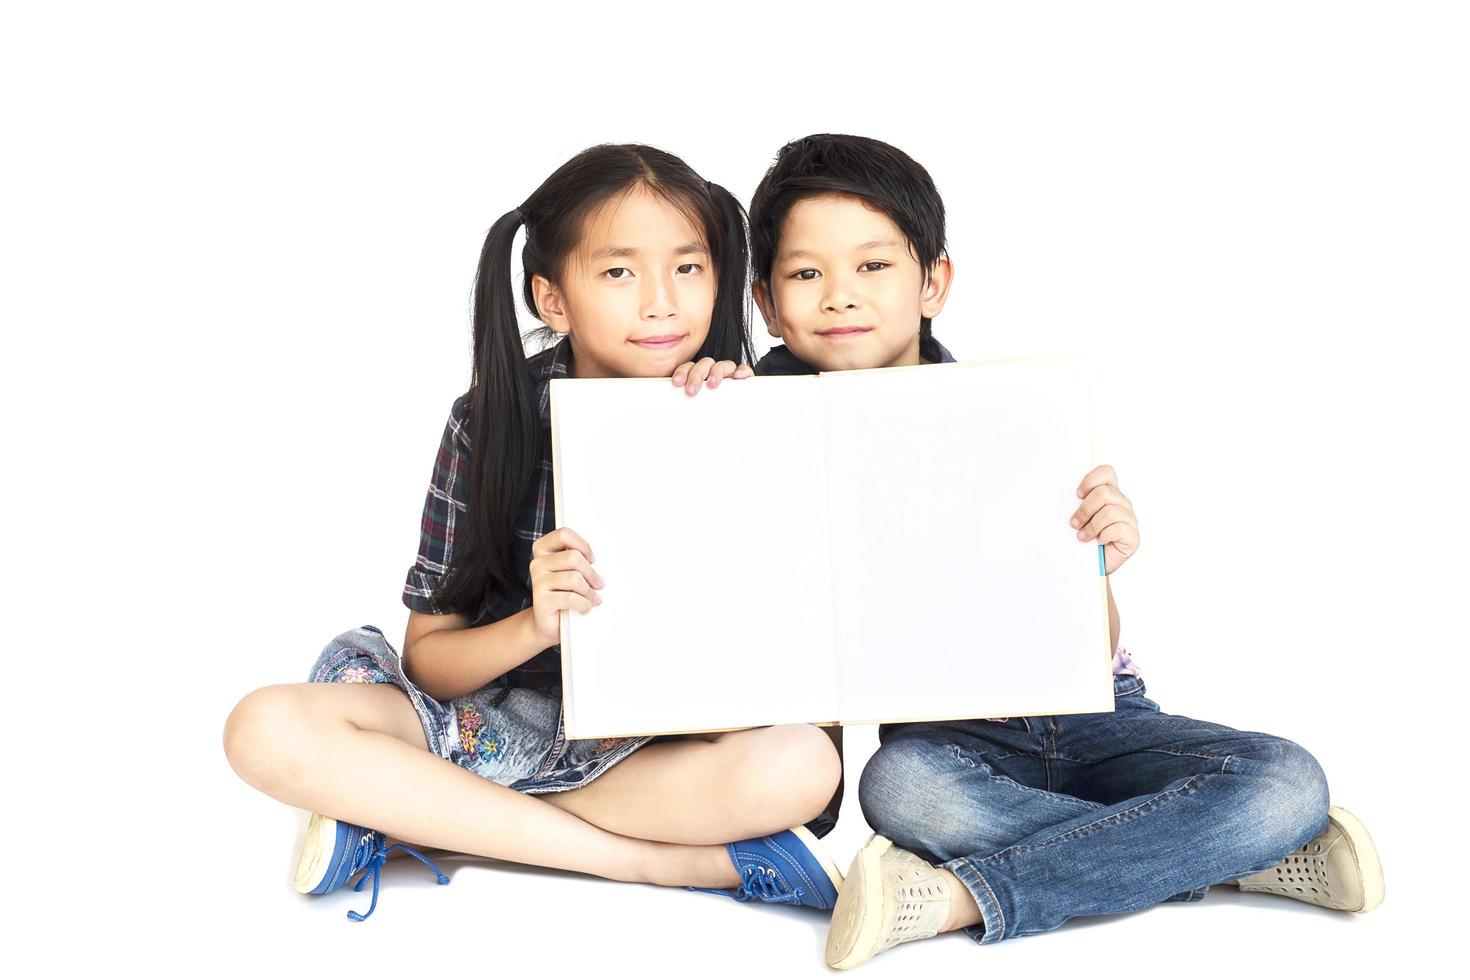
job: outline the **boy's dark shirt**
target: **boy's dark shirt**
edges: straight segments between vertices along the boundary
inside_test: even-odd
[[[757,362],[753,370],[757,376],[773,376],[806,375],[819,373],[818,369],[801,360],[786,347],[782,345],[773,348]],[[919,350],[921,361],[925,363],[952,363],[956,360],[945,347],[931,336],[921,337]]]
[[[756,376],[785,376],[818,374],[818,370],[800,359],[782,344],[770,350],[754,367]],[[815,835],[822,838],[833,829],[837,820],[845,784],[845,769],[834,796],[821,814],[805,826]],[[933,336],[921,337],[919,350],[921,361],[925,363],[953,363],[956,359]],[[833,725],[825,729],[837,749],[840,759],[842,755],[842,727]]]

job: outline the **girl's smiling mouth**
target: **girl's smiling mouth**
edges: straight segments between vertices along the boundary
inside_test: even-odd
[[[675,335],[666,335],[643,338],[632,338],[629,342],[646,349],[662,350],[673,347],[688,337],[688,333]]]

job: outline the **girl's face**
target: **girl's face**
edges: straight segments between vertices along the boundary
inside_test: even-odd
[[[638,184],[630,193],[612,199],[587,216],[579,245],[567,259],[556,285],[539,275],[532,280],[539,313],[553,330],[571,335],[572,357],[571,376],[579,378],[669,376],[681,364],[694,359],[709,331],[716,290],[716,277],[705,237],[679,210]]]

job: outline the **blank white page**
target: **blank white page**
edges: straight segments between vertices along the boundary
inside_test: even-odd
[[[1074,491],[1092,466],[1090,395],[1085,358],[1069,356],[823,374],[835,606],[839,655],[840,717],[844,723],[1069,713],[1112,710],[1105,587],[1096,542],[1080,543],[1067,522],[1080,501]]]
[[[784,723],[836,721],[837,713],[820,389],[813,378],[769,378],[730,382],[690,398],[666,379],[552,380],[557,525],[569,527],[587,539],[604,579],[603,603],[586,614],[563,614],[562,641],[566,720],[569,738],[727,729]]]

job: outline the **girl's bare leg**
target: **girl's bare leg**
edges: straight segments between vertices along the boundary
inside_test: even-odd
[[[637,838],[683,844],[720,844],[759,836],[802,824],[820,814],[835,790],[841,774],[841,762],[830,738],[821,729],[808,725],[786,725],[686,738],[653,744],[640,749],[583,788],[545,796],[547,802],[605,830]]]
[[[735,887],[740,880],[723,847],[682,845],[634,839],[604,830],[537,797],[520,794],[429,753],[417,715],[402,690],[387,684],[295,684],[263,688],[245,697],[231,714],[225,729],[225,751],[237,773],[248,783],[280,801],[431,847],[534,865],[576,871],[617,880],[706,887]]]

